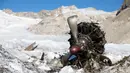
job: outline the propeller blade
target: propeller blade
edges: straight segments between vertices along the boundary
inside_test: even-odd
[[[78,34],[77,28],[77,24],[78,16],[77,15],[73,15],[73,16],[68,17],[67,21],[69,25],[70,29],[71,32],[76,42],[77,44],[78,42],[77,34]]]

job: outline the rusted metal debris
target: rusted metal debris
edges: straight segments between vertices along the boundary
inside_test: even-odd
[[[26,51],[32,51],[38,47],[39,46],[35,44],[37,43],[35,42],[31,44],[24,49]]]

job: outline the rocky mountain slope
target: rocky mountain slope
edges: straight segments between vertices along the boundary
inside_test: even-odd
[[[43,10],[37,13],[33,12],[13,12],[12,10],[8,9],[4,9],[3,11],[9,14],[15,15],[21,17],[26,17],[38,19],[36,18],[42,18],[48,16],[48,12],[50,11],[44,10]]]
[[[51,15],[47,17],[43,18],[41,22],[35,25],[30,27],[29,30],[35,32],[33,33],[42,34],[64,34],[69,32],[69,26],[68,28],[67,18],[70,16],[74,15],[78,15],[79,21],[77,22],[97,22],[101,23],[106,20],[109,19],[113,18],[114,16],[114,11],[113,13],[109,12],[105,12],[100,10],[97,10],[93,8],[79,9],[74,6],[70,6],[68,7],[61,7],[57,9],[51,11]]]
[[[68,32],[69,31],[68,24],[66,21],[67,17],[74,15],[78,15],[79,19],[79,22],[97,22],[101,23],[106,20],[109,19],[113,18],[115,16],[115,12],[106,12],[101,10],[97,10],[94,8],[85,8],[79,9],[75,6],[74,5],[72,6],[63,6],[58,8],[54,10],[43,10],[37,13],[31,12],[12,12],[12,10],[8,9],[3,10],[4,12],[14,15],[24,17],[39,18],[40,18],[43,20],[37,24],[34,25],[29,28],[29,30],[35,33],[40,34],[55,34],[59,35],[60,34],[64,34]]]
[[[106,33],[106,38],[109,43],[129,43],[130,45],[130,37],[129,39],[130,35],[130,8],[128,8],[124,10],[117,16],[116,17],[109,20],[107,20],[102,23],[103,27],[103,29]]]

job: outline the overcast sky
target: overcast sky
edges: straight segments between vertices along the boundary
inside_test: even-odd
[[[81,8],[94,7],[94,8],[106,11],[114,11],[118,9],[119,9],[119,8],[121,5],[123,1],[124,0],[0,0],[0,9],[10,8],[11,9],[16,12],[26,11],[30,11],[37,12],[44,9],[45,10],[52,10],[57,8],[61,6],[67,6],[74,5],[78,7],[79,8]]]

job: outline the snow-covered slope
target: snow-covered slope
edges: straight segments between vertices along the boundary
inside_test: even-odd
[[[57,58],[59,57],[59,54],[62,54],[68,51],[68,49],[69,45],[67,41],[69,37],[68,35],[42,35],[34,34],[30,32],[27,30],[31,25],[36,24],[42,20],[38,19],[33,19],[21,17],[19,17],[7,14],[2,11],[0,11],[0,45],[1,43],[2,47],[0,47],[0,73],[22,73],[47,73],[47,71],[53,68],[53,69],[61,66],[60,63],[57,63],[57,60],[55,61],[54,57]],[[130,51],[130,45],[126,44],[127,45],[121,44],[106,44],[106,48],[105,55],[109,57],[112,61],[114,63],[120,60],[125,56],[129,55]],[[68,66],[61,69],[60,73],[83,73],[83,70],[74,70],[69,66]],[[38,46],[34,51],[25,51],[24,49],[33,42],[35,42],[39,45]],[[44,61],[40,60],[41,56],[44,51],[45,55]]]
[[[0,23],[1,21],[0,26],[0,30],[1,32],[0,33],[1,35],[0,38],[1,36],[0,40],[2,40],[8,39],[14,36],[29,37],[28,36],[29,32],[27,32],[27,30],[25,29],[27,29],[29,25],[31,25],[35,23],[37,23],[41,20],[39,19],[36,20],[22,17],[21,18],[16,16],[14,16],[7,14],[2,11],[0,11]],[[4,35],[4,38],[1,37],[3,37]],[[17,37],[19,38],[21,37]]]

